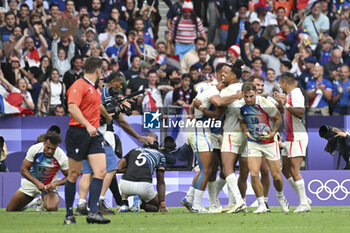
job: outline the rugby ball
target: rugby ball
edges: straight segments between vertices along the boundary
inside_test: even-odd
[[[254,128],[254,133],[259,136],[266,136],[270,133],[268,132],[271,132],[271,128],[268,125],[261,123],[259,124],[257,124]]]

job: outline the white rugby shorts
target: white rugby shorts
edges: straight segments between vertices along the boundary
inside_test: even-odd
[[[130,196],[139,195],[142,201],[149,202],[153,199],[154,199],[157,194],[157,193],[154,189],[152,183],[146,182],[138,182],[121,179],[120,182],[120,189],[122,194],[127,196],[129,197]]]
[[[271,143],[265,144],[259,144],[255,142],[248,141],[248,153],[247,157],[261,157],[265,156],[266,158],[267,159],[273,161],[280,160],[280,152],[277,140]]]

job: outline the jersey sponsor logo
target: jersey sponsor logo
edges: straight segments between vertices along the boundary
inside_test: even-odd
[[[328,180],[324,183],[320,180],[316,179],[309,181],[308,188],[309,192],[315,195],[318,199],[322,201],[326,201],[330,199],[332,197],[336,200],[341,201],[347,198],[350,193],[349,189],[350,187],[350,179],[345,179],[340,184],[337,180],[333,179]],[[345,184],[348,183],[347,185]]]
[[[158,109],[157,112],[144,112],[143,119],[143,127],[146,129],[160,129],[161,121],[161,112],[160,114]]]

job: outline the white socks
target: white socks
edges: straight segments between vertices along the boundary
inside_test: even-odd
[[[195,188],[191,186],[190,187],[186,195],[187,200],[189,203],[193,203],[194,194],[195,192]]]
[[[241,200],[242,200],[242,199],[238,186],[237,182],[238,182],[237,178],[235,173],[234,173],[230,174],[230,175],[226,177],[226,181],[228,186],[231,190],[236,201],[237,202]]]
[[[305,188],[304,180],[302,179],[294,182],[297,190],[297,193],[299,197],[300,201],[300,205],[308,205],[306,193]]]
[[[288,180],[288,181],[294,190],[297,194],[299,198],[301,206],[302,205],[306,205],[308,204],[307,199],[305,188],[304,180],[303,179],[296,181],[295,182],[291,176]]]
[[[267,204],[268,202],[268,197],[264,197],[264,200]]]
[[[226,184],[226,180],[221,178],[222,177],[218,176],[215,182],[216,192],[216,198],[217,198],[219,194],[225,185]]]
[[[193,208],[195,209],[199,209],[201,207],[201,203],[204,192],[204,191],[196,189],[195,189],[194,193]]]
[[[207,182],[207,186],[208,190],[209,198],[210,205],[212,205],[216,203],[216,199],[217,197],[216,192],[215,181],[213,182]]]
[[[261,206],[265,206],[265,203],[263,195],[262,197],[258,197],[257,199],[259,208]]]
[[[86,203],[86,199],[79,199],[79,201],[78,205],[85,205]]]
[[[287,180],[295,192],[297,193],[297,190],[293,177],[291,177]]]
[[[228,206],[230,206],[236,204],[236,200],[230,188],[229,187],[228,185],[227,189],[228,187],[228,193],[229,199]]]

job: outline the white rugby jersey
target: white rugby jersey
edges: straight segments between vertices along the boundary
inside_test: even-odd
[[[225,119],[223,128],[224,132],[230,133],[231,132],[242,132],[239,122],[237,111],[234,110],[234,101],[228,105],[226,110],[225,113]],[[222,97],[234,95],[241,91],[243,83],[235,83],[230,85],[224,89],[220,92],[220,96]]]
[[[210,98],[215,95],[219,95],[220,93],[216,86],[214,86],[210,85],[205,88],[201,87],[195,89],[197,89],[197,94],[196,98],[201,101],[202,105],[206,108],[208,109],[209,108],[211,104],[210,102]],[[195,108],[194,113],[196,119],[199,119],[203,117],[204,115],[204,113],[198,109]]]
[[[307,140],[308,138],[307,132],[303,123],[302,120],[293,115],[286,109],[284,113],[284,118],[286,127],[287,135],[286,141],[294,141]],[[294,88],[287,96],[287,103],[294,108],[304,108],[305,110],[305,102],[304,97],[300,89],[301,88]]]

